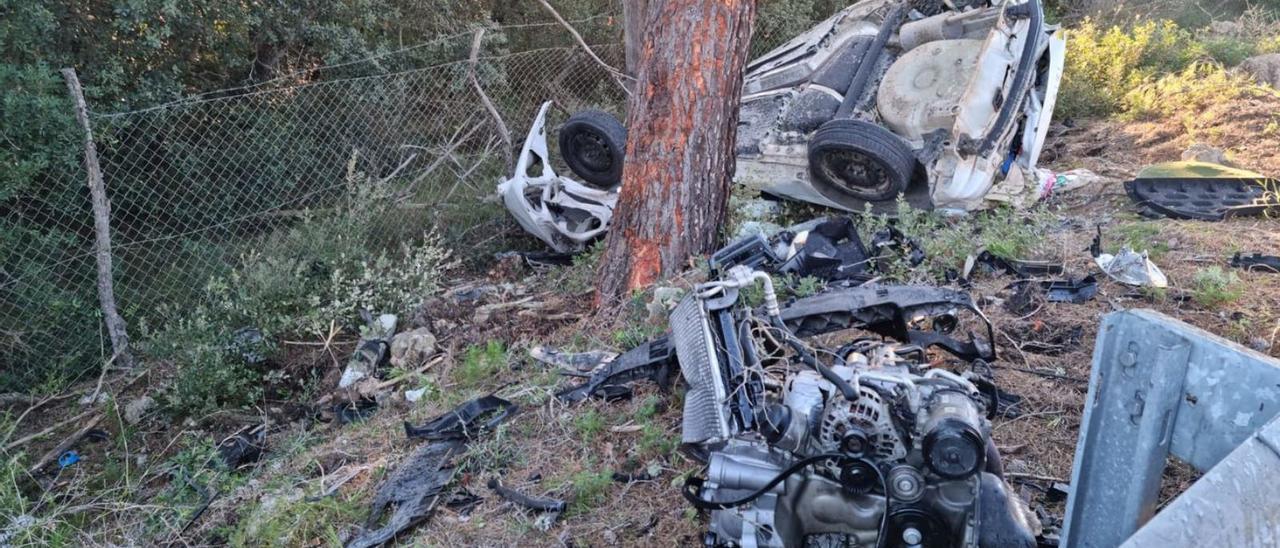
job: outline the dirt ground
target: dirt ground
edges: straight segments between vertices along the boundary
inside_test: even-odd
[[[631,400],[562,405],[551,394],[570,382],[527,356],[531,346],[551,344],[567,350],[622,349],[661,331],[665,321],[644,311],[645,296],[609,314],[591,314],[589,281],[571,267],[535,272],[503,262],[485,274],[455,283],[454,298],[480,286],[496,288],[467,303],[448,296],[430,301],[411,322],[433,328],[445,356],[418,379],[435,390],[421,402],[388,401],[367,421],[343,425],[301,401],[266,401],[258,410],[220,414],[174,424],[158,413],[131,427],[119,416],[126,403],[165,384],[169,369],[163,363],[141,372],[108,376],[101,389],[120,403],[96,427],[106,431],[110,441],[80,444],[82,463],[41,484],[61,494],[54,503],[68,506],[57,515],[82,533],[68,543],[329,545],[341,542],[364,517],[377,484],[419,445],[405,438],[402,423],[420,423],[468,399],[493,392],[519,403],[522,413],[470,445],[446,497],[460,503],[468,493],[482,498],[475,504],[442,504],[431,520],[407,531],[396,543],[429,546],[665,546],[697,544],[706,522],[678,494],[684,477],[701,467],[678,450],[681,394],[640,382]],[[1069,476],[1090,369],[1091,352],[1101,316],[1128,307],[1153,309],[1280,358],[1280,274],[1231,270],[1238,278],[1235,299],[1210,303],[1197,298],[1196,274],[1211,265],[1223,266],[1234,251],[1275,253],[1280,247],[1280,227],[1274,219],[1248,218],[1215,223],[1140,219],[1119,182],[1146,163],[1174,160],[1194,140],[1180,121],[1085,123],[1058,133],[1046,157],[1054,169],[1086,168],[1115,179],[1059,196],[1047,206],[1055,221],[1033,258],[1062,261],[1070,275],[1096,274],[1101,281],[1097,298],[1084,304],[1040,303],[1030,312],[1012,313],[1003,306],[1012,277],[986,274],[977,279],[971,293],[997,327],[996,381],[1002,390],[1022,397],[1016,417],[999,417],[993,434],[1018,491],[1053,517],[1063,504],[1049,496],[1049,487]],[[1280,173],[1280,136],[1268,129],[1278,105],[1226,105],[1195,132],[1239,166],[1273,174]],[[176,465],[197,442],[217,439],[265,416],[272,426],[264,459],[232,473],[202,476],[217,492],[201,514],[204,498],[182,484],[180,470],[197,475],[198,463]],[[1087,250],[1099,223],[1112,249],[1122,242],[1142,243],[1171,281],[1168,292],[1145,292],[1117,284],[1098,272]],[[96,388],[92,379],[68,394],[46,402],[22,423],[22,436],[66,423],[21,447],[30,460],[49,451],[84,418],[76,399]],[[298,374],[335,371],[355,342],[346,340],[326,345],[303,341],[289,347],[288,367]],[[569,510],[552,525],[494,495],[484,484],[493,477],[526,493],[570,500]],[[1165,494],[1172,496],[1196,476],[1184,467],[1173,467]],[[484,365],[471,348],[501,340],[499,364]],[[654,480],[629,483],[613,481],[612,472],[653,473]]]

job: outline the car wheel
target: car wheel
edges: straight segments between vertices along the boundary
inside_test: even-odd
[[[814,134],[809,144],[808,159],[815,188],[824,194],[832,192],[868,201],[879,201],[893,199],[906,190],[916,166],[916,159],[907,144],[887,129],[867,122],[848,119],[836,119],[824,123]]]
[[[627,131],[612,114],[596,110],[587,110],[573,114],[560,130],[558,140],[561,155],[571,171],[592,186],[603,189],[611,189],[621,182],[625,146]]]

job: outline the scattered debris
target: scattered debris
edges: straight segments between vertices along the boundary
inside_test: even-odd
[[[363,379],[371,377],[378,367],[387,362],[390,346],[390,341],[395,332],[397,320],[397,316],[390,314],[384,314],[378,317],[375,321],[365,313],[367,328],[367,332],[361,339],[355,351],[349,360],[338,384],[339,389],[350,388]]]
[[[379,486],[372,502],[370,512],[361,530],[345,544],[347,548],[367,548],[383,544],[405,529],[430,517],[445,486],[451,482],[456,470],[452,463],[453,458],[460,454],[465,446],[462,440],[453,439],[437,441],[424,445],[416,451]],[[392,508],[392,515],[379,527],[384,513]]]
[[[509,257],[517,257],[528,267],[537,269],[542,268],[564,266],[569,266],[573,264],[574,253],[550,252],[530,252],[508,251],[495,254],[495,260],[500,261],[507,259]]]
[[[415,329],[397,334],[391,339],[390,350],[390,362],[391,366],[406,368],[416,367],[426,362],[436,352],[436,338],[427,327],[420,327]]]
[[[1013,291],[1015,296],[1010,299],[1008,306],[1010,310],[1020,314],[1025,314],[1028,310],[1025,306],[1021,306],[1021,301],[1025,295],[1033,294],[1042,298],[1048,302],[1063,302],[1075,304],[1080,304],[1092,300],[1098,292],[1098,285],[1097,280],[1094,276],[1090,275],[1079,279],[1073,278],[1058,280],[1024,280],[1012,283],[1010,287]],[[1013,304],[1016,300],[1020,304]]]
[[[717,251],[708,262],[714,273],[725,272],[738,265],[770,272],[816,278],[831,282],[851,281],[860,283],[871,279],[874,272],[883,271],[891,259],[900,258],[913,266],[921,264],[925,257],[923,249],[918,242],[905,236],[902,232],[891,226],[875,232],[868,247],[860,238],[853,220],[847,217],[815,219],[783,230],[768,240],[758,233],[742,238]]]
[[[335,405],[332,409],[333,414],[340,424],[349,424],[363,421],[374,414],[378,409],[377,401],[361,399],[353,401],[343,401]]]
[[[609,363],[618,357],[617,353],[600,350],[575,353],[562,352],[554,348],[545,346],[536,346],[530,350],[530,356],[540,362],[557,368],[564,374],[586,376],[599,367]]]
[[[425,394],[429,390],[425,387],[413,390],[405,390],[404,395],[405,401],[411,403],[415,403],[421,399]]]
[[[1073,169],[1065,172],[1055,173],[1046,169],[1037,169],[1036,173],[1042,182],[1039,199],[1046,200],[1055,195],[1066,193],[1082,188],[1111,180],[1086,169]]]
[[[1119,252],[1115,255],[1102,252],[1102,237],[1101,226],[1097,226],[1097,234],[1090,247],[1090,252],[1096,264],[1111,278],[1121,283],[1134,286],[1147,286],[1159,288],[1168,287],[1167,279],[1163,273],[1148,257],[1146,251],[1138,253],[1126,246],[1121,248]]]
[[[507,400],[493,395],[489,395],[463,403],[449,412],[428,421],[420,426],[414,426],[407,422],[403,423],[407,438],[421,438],[429,440],[461,440],[470,439],[480,433],[491,430],[514,415],[518,410],[518,406]]]
[[[555,396],[560,400],[566,402],[578,402],[594,396],[600,396],[606,399],[615,399],[629,395],[630,391],[625,385],[641,379],[649,379],[665,387],[675,364],[676,349],[670,344],[669,336],[663,336],[643,343],[619,356],[597,371],[583,384],[562,390]]]
[[[1240,268],[1252,271],[1259,271],[1275,273],[1280,273],[1280,256],[1270,255],[1265,255],[1258,253],[1254,253],[1248,256],[1243,256],[1239,251],[1232,256],[1229,264],[1231,267]]]
[[[246,426],[246,427],[222,440],[217,447],[217,451],[222,462],[229,468],[233,470],[247,463],[256,462],[261,456],[265,448],[267,428],[265,424]]]
[[[567,507],[566,501],[551,498],[531,496],[503,486],[497,478],[491,478],[487,483],[488,487],[504,499],[531,510],[546,512],[563,513]]]
[[[964,271],[962,275],[964,279],[969,279],[974,266],[983,265],[994,271],[1001,271],[1013,276],[1024,279],[1045,276],[1059,276],[1065,273],[1065,267],[1061,262],[1039,261],[1033,261],[1006,259],[995,255],[984,249],[975,257],[967,257]]]
[[[1140,171],[1137,177],[1125,184],[1126,192],[1146,216],[1213,221],[1219,221],[1229,217],[1261,215],[1280,206],[1280,197],[1276,192],[1280,182],[1256,173],[1215,164],[1195,162],[1174,162],[1149,166]]]

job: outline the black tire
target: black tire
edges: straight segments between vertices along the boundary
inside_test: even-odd
[[[561,127],[558,138],[561,156],[572,172],[592,186],[604,189],[615,188],[621,181],[627,132],[624,126],[611,113],[595,110],[586,110],[574,114]]]
[[[823,124],[812,136],[808,150],[808,161],[815,189],[834,201],[842,202],[849,197],[872,202],[890,200],[905,192],[916,169],[917,161],[911,150],[905,142],[887,129],[867,122],[848,119],[834,119]]]

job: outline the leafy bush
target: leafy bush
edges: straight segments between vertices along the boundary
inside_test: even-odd
[[[1195,302],[1206,308],[1212,308],[1238,300],[1244,294],[1239,277],[1233,272],[1228,272],[1218,266],[1213,266],[1197,271],[1192,280],[1192,297]]]
[[[1187,120],[1195,120],[1210,107],[1250,94],[1275,94],[1253,82],[1248,76],[1226,70],[1221,65],[1207,62],[1197,62],[1178,72],[1165,75],[1137,86],[1126,94],[1123,101],[1126,117],[1145,118],[1179,116]],[[1189,128],[1194,127],[1194,123],[1187,123]]]
[[[1086,18],[1078,27],[1070,31],[1067,40],[1066,66],[1056,112],[1063,117],[1103,116],[1120,111],[1129,92],[1159,74],[1181,71],[1195,61],[1207,55],[1204,45],[1196,41],[1190,32],[1167,20],[1138,22],[1126,28],[1120,26],[1102,27],[1095,20]]]
[[[260,395],[261,373],[241,349],[230,348],[239,330],[253,327],[268,341],[281,336],[326,336],[331,326],[351,333],[360,326],[359,310],[405,315],[440,288],[445,270],[454,266],[449,253],[431,233],[395,246],[386,240],[378,222],[394,215],[385,183],[372,180],[349,167],[347,198],[334,210],[322,216],[310,213],[292,228],[273,233],[252,244],[228,275],[211,277],[195,305],[182,314],[162,309],[158,316],[183,318],[158,327],[143,322],[140,331],[152,355],[173,361],[179,373],[166,399],[172,411],[186,415],[250,403]],[[255,353],[267,356],[269,347]]]

